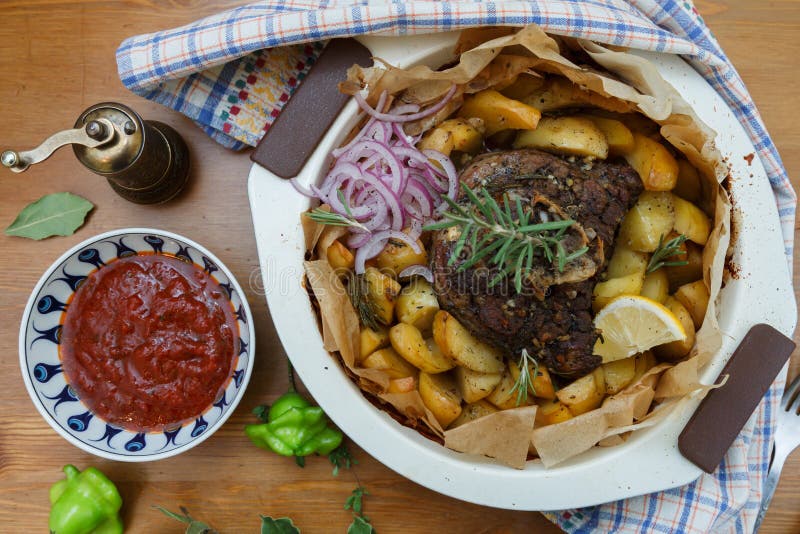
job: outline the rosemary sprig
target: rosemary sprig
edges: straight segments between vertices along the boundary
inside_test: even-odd
[[[533,363],[534,371],[534,377],[538,375],[538,362],[528,354],[527,350],[523,349],[520,355],[520,359],[517,363],[519,368],[519,375],[512,388],[511,392],[517,391],[516,406],[520,406],[522,403],[527,402],[529,390],[533,391],[533,377],[532,379],[529,365]]]
[[[369,295],[368,290],[368,284],[366,278],[363,274],[359,275],[351,272],[348,276],[347,293],[354,307],[358,313],[362,324],[374,330],[378,330],[383,323],[379,317],[379,313],[376,305]]]
[[[532,269],[534,258],[538,255],[543,256],[547,262],[555,265],[559,272],[563,272],[567,264],[587,252],[588,246],[568,252],[563,243],[567,230],[576,223],[569,219],[537,223],[531,223],[531,210],[524,210],[520,198],[516,199],[513,205],[507,194],[503,196],[502,207],[483,187],[477,193],[462,183],[463,190],[470,205],[465,207],[445,196],[441,197],[448,203],[450,210],[441,214],[444,220],[425,226],[423,230],[439,230],[459,225],[461,233],[454,247],[448,264],[453,265],[469,242],[471,255],[458,267],[459,271],[467,270],[485,257],[488,264],[498,267],[499,271],[489,283],[490,289],[507,276],[513,276],[516,292],[521,292],[523,279]]]
[[[359,222],[353,217],[351,209],[345,199],[344,194],[340,188],[337,192],[337,196],[344,207],[347,216],[319,208],[315,208],[309,212],[307,216],[311,219],[322,224],[334,226],[355,227],[367,232],[369,231],[364,225]]]
[[[659,242],[648,263],[646,274],[652,273],[662,267],[669,266],[678,266],[687,265],[688,261],[683,260],[669,261],[665,261],[670,257],[682,254],[680,247],[687,239],[686,235],[681,234],[665,243],[663,234],[659,237]]]

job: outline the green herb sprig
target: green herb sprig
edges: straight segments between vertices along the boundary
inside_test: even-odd
[[[369,518],[363,514],[363,497],[369,494],[363,486],[359,485],[352,492],[350,496],[345,500],[344,510],[352,510],[354,517],[353,521],[346,532],[349,534],[374,534],[375,530],[371,524]]]
[[[362,324],[374,330],[378,330],[383,323],[379,315],[379,311],[376,304],[369,295],[369,290],[367,280],[364,274],[357,274],[350,272],[348,276],[347,293],[355,309],[358,313]]]
[[[515,390],[517,393],[516,406],[520,406],[522,403],[527,402],[528,398],[529,389],[535,393],[533,386],[533,378],[531,377],[530,364],[534,366],[533,377],[538,376],[538,363],[535,358],[529,355],[526,349],[522,349],[518,363],[520,373],[511,390],[512,394]]]
[[[322,224],[333,226],[354,227],[369,233],[369,231],[366,227],[355,219],[341,189],[337,190],[337,196],[344,207],[347,216],[341,214],[332,212],[318,207],[310,211],[307,215],[310,219]]]
[[[662,267],[673,266],[680,266],[687,265],[689,261],[683,260],[673,260],[667,261],[668,258],[684,253],[679,249],[683,243],[687,240],[687,236],[682,234],[664,243],[664,235],[659,236],[659,242],[648,263],[646,271],[647,274],[652,273]]]
[[[341,445],[330,453],[328,457],[333,467],[332,475],[337,476],[341,468],[350,469],[354,465],[358,463],[356,459],[352,455],[347,447],[346,443],[342,443]]]
[[[220,534],[220,532],[204,522],[192,518],[185,507],[180,506],[181,514],[176,513],[155,504],[154,508],[171,518],[187,524],[185,534]],[[293,522],[289,517],[273,518],[269,516],[259,515],[262,521],[260,534],[301,534],[300,530]]]
[[[523,209],[521,200],[517,198],[513,206],[507,194],[503,198],[502,206],[483,188],[476,192],[461,184],[469,205],[463,206],[443,195],[450,209],[442,214],[444,220],[425,226],[423,230],[440,230],[456,226],[460,227],[461,233],[454,247],[448,265],[454,264],[468,243],[471,248],[470,256],[458,267],[459,271],[467,270],[485,257],[488,264],[497,267],[499,271],[488,284],[490,288],[502,281],[504,277],[513,275],[513,280],[516,291],[521,293],[523,280],[532,269],[535,257],[540,254],[550,263],[555,265],[559,272],[563,272],[567,264],[589,251],[586,246],[573,251],[566,250],[564,243],[567,230],[576,223],[569,219],[531,224],[531,211]]]

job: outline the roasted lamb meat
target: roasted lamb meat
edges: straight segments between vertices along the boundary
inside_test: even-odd
[[[497,268],[488,266],[482,261],[466,269],[458,268],[472,252],[468,244],[454,262],[449,261],[459,234],[458,227],[435,231],[432,240],[431,266],[434,277],[434,285],[441,307],[453,315],[478,338],[511,354],[518,355],[523,349],[556,374],[571,377],[582,376],[600,365],[600,358],[592,353],[599,334],[592,324],[592,294],[597,278],[611,254],[618,225],[626,212],[635,202],[642,190],[642,183],[636,172],[626,164],[598,162],[571,161],[537,150],[525,149],[484,154],[474,159],[460,174],[460,181],[474,191],[483,187],[499,202],[507,195],[514,203],[519,197],[527,208],[541,214],[540,218],[569,218],[576,221],[576,237],[589,247],[589,251],[560,272],[543,258],[530,272],[520,293],[508,278],[489,288]],[[458,202],[465,202],[463,192]]]

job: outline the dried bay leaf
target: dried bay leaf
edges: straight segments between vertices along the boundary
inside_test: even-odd
[[[65,192],[46,195],[25,207],[18,215],[11,225],[4,230],[7,235],[39,240],[53,236],[65,236],[72,235],[84,222],[86,215],[93,209],[94,205],[83,197]]]
[[[300,528],[296,527],[290,518],[284,517],[275,519],[269,516],[263,516],[262,514],[261,519],[262,519],[261,534],[300,534]]]

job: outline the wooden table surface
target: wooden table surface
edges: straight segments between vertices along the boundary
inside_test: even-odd
[[[61,477],[60,468],[67,463],[99,466],[116,482],[124,498],[124,520],[130,532],[182,532],[181,526],[150,508],[156,503],[175,510],[180,504],[225,532],[256,532],[260,514],[292,517],[305,533],[344,532],[352,517],[342,506],[356,484],[355,473],[369,492],[364,509],[380,532],[558,532],[540,513],[490,509],[442,496],[398,476],[352,444],[358,466],[334,478],[327,460],[311,458],[302,470],[294,462],[252,447],[241,428],[253,420],[249,410],[261,403],[269,403],[285,390],[284,352],[276,336],[264,298],[248,280],[258,280],[258,262],[246,189],[249,157],[222,149],[185,117],[128,93],[117,78],[114,51],[124,37],[182,25],[237,2],[181,0],[144,0],[112,1],[2,0],[0,10],[0,148],[30,149],[55,131],[70,127],[85,107],[108,99],[130,105],[143,116],[170,124],[181,133],[192,150],[192,184],[179,199],[165,206],[143,207],[121,200],[102,179],[83,169],[69,149],[62,149],[47,162],[19,175],[0,169],[0,225],[6,227],[26,204],[50,192],[69,191],[85,197],[97,206],[85,225],[74,235],[37,242],[0,235],[0,399],[0,530],[8,533],[46,530],[49,486]],[[258,340],[255,371],[244,398],[230,420],[207,441],[187,453],[155,463],[129,464],[106,461],[89,455],[68,444],[46,424],[29,399],[19,372],[17,341],[19,322],[31,289],[51,262],[73,244],[106,230],[137,226],[162,228],[194,238],[217,254],[247,288]],[[758,2],[738,1],[697,1],[697,6],[746,82],[772,134],[795,186],[800,178],[800,130],[796,122],[800,101],[796,87],[800,62],[800,2],[793,0]],[[800,453],[789,459],[762,531],[766,533],[800,531]],[[793,371],[800,365],[795,353]]]

